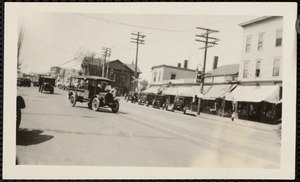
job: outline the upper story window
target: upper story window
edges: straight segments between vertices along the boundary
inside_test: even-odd
[[[116,80],[117,74],[115,73],[113,73],[113,76],[112,81],[115,82]]]
[[[251,37],[247,37],[246,42],[246,47],[245,52],[250,52],[251,42]]]
[[[122,77],[122,81],[124,84],[127,80],[127,75],[125,74],[124,73]]]
[[[274,59],[273,66],[273,76],[279,76],[280,68],[280,59],[278,58],[276,59]]]
[[[154,75],[153,81],[155,82],[156,80],[156,72],[155,70]]]
[[[176,79],[176,74],[171,74],[171,78],[169,79],[173,80],[171,79]]]
[[[247,62],[244,63],[243,77],[243,78],[247,78],[248,74],[248,67],[249,63]]]
[[[160,70],[158,77],[158,81],[161,81],[161,72]]]
[[[256,62],[256,66],[255,75],[256,77],[260,77],[261,67],[261,60],[259,60]]]
[[[260,35],[259,33],[258,42],[258,50],[262,50],[263,46],[263,39],[264,35],[262,32]]]
[[[276,41],[275,46],[278,47],[282,45],[282,32],[283,34],[282,30],[277,30],[276,33]]]

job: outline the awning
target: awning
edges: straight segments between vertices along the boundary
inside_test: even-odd
[[[193,87],[188,87],[188,89],[184,90],[180,93],[181,96],[194,97],[195,95],[198,96],[199,96],[199,95],[201,92],[201,86],[191,86]],[[203,94],[206,94],[211,87],[212,86],[204,86],[203,90]]]
[[[225,85],[214,85],[210,88],[206,94],[204,94],[203,99],[208,100],[215,100],[217,98],[221,98],[225,97],[225,95],[231,92],[236,86],[236,84],[227,84]]]
[[[235,101],[254,102],[259,102],[264,101],[272,103],[277,103],[279,100],[279,86],[277,85],[272,85],[270,86],[237,86],[232,92],[233,97]]]
[[[176,97],[177,93],[177,88],[175,87],[170,87],[166,88],[165,90],[163,90],[162,94],[165,95],[175,95]]]
[[[151,87],[143,91],[141,92],[143,93],[151,93],[156,94],[160,91],[161,87]]]

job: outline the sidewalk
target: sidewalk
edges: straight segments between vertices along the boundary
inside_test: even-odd
[[[228,124],[233,124],[245,127],[248,127],[266,131],[271,131],[278,130],[281,124],[271,125],[273,124],[268,124],[252,121],[235,118],[233,122],[230,117],[223,117],[221,116],[208,114],[204,113],[200,113],[200,115],[196,115],[196,117],[203,118],[203,119],[207,119],[219,122],[224,122]]]

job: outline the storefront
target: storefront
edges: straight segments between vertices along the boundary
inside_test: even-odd
[[[229,93],[234,89],[235,89],[237,85],[235,84],[224,84],[220,85],[214,85],[212,86],[208,89],[206,94],[204,94],[203,98],[203,102],[202,106],[203,108],[203,112],[207,113],[220,115],[223,116],[231,116],[232,112],[233,112],[232,101],[228,100],[225,99],[225,96]]]
[[[254,121],[260,121],[260,122],[276,124],[276,123],[280,122],[281,118],[282,106],[280,99],[280,86],[276,85],[271,85],[269,86],[239,86],[234,90],[232,91],[232,95],[237,107],[236,111],[238,115],[238,118],[243,119]]]

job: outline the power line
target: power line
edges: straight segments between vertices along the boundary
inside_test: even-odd
[[[56,66],[57,67],[61,66],[70,62],[77,60],[77,58],[75,58],[73,59],[68,61]]]
[[[192,32],[177,30],[168,29],[158,28],[148,27],[144,26],[136,25],[125,23],[114,21],[104,19],[91,16],[85,15],[74,13],[73,14],[80,16],[89,18],[99,20],[104,22],[118,24],[126,26],[141,28],[153,30],[163,31],[172,32],[190,33]]]

